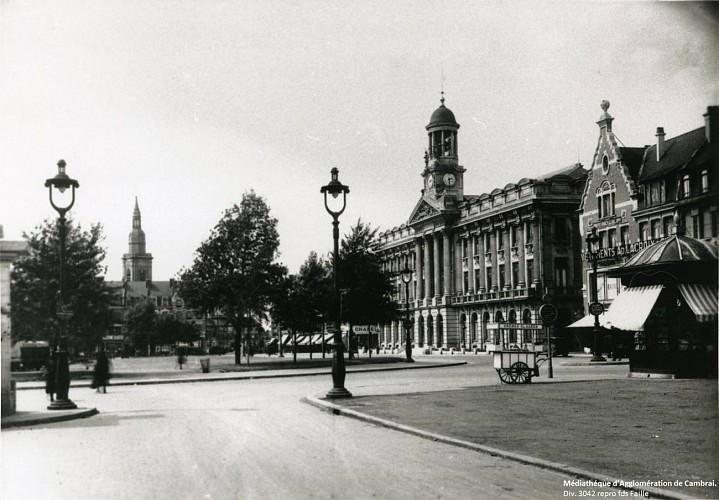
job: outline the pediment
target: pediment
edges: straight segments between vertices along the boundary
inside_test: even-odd
[[[409,225],[437,216],[442,214],[441,207],[431,202],[425,198],[421,198],[415,206],[409,218]]]

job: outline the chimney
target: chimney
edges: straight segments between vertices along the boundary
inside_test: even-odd
[[[719,113],[719,106],[708,106],[706,115],[704,113],[705,123],[705,132],[707,141],[711,144],[716,144],[717,141],[719,141],[719,124],[717,120]]]
[[[661,157],[664,152],[664,141],[665,135],[663,127],[657,127],[656,135],[657,139],[656,146],[656,156],[657,162],[660,161]]]

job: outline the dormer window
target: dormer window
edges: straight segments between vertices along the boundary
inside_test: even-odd
[[[702,170],[701,175],[701,191],[702,193],[706,193],[709,191],[709,187],[708,170]]]
[[[684,198],[691,196],[690,181],[690,176],[687,174],[683,176],[682,181],[682,193]]]

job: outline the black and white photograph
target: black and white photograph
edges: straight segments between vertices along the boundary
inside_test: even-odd
[[[116,500],[503,499],[622,498],[719,499],[719,362],[719,2],[562,0],[399,1],[263,0],[0,1],[0,291],[1,368],[0,497],[6,500]]]

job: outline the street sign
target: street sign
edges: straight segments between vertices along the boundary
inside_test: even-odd
[[[590,314],[597,316],[603,314],[604,310],[604,308],[603,304],[598,302],[593,303],[589,305],[589,310]]]
[[[487,323],[487,329],[493,329],[516,330],[542,330],[543,326],[538,324],[520,323],[515,323],[502,322],[498,323]]]
[[[545,304],[540,307],[539,312],[541,319],[545,322],[554,322],[557,318],[558,313],[556,307],[550,304]]]

